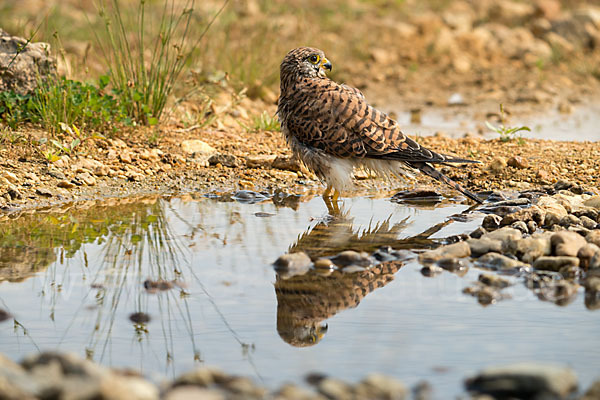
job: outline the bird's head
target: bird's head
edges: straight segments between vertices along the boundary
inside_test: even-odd
[[[288,78],[292,77],[296,79],[307,77],[312,78],[317,77],[326,78],[326,71],[332,71],[332,65],[328,59],[325,56],[324,52],[316,48],[304,47],[299,47],[288,52],[281,64],[281,77],[282,81]]]

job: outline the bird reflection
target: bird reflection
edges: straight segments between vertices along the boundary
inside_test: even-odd
[[[394,279],[394,275],[404,264],[405,256],[389,249],[425,249],[435,247],[440,243],[430,237],[452,221],[446,220],[413,237],[398,239],[399,235],[410,223],[408,218],[392,224],[392,214],[386,219],[362,230],[354,228],[353,219],[341,206],[340,210],[300,235],[295,243],[290,246],[289,253],[304,251],[313,261],[322,257],[330,257],[346,250],[365,251],[381,262],[370,268],[350,273],[339,270],[333,270],[315,268],[299,271],[277,271],[275,290],[278,303],[277,314],[277,332],[283,340],[293,346],[302,347],[316,345],[328,331],[328,326],[324,321],[345,309],[357,307],[364,297],[375,290],[385,286]]]

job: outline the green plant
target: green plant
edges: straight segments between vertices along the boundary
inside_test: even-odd
[[[100,1],[98,13],[104,22],[105,32],[108,40],[104,41],[96,35],[109,71],[109,76],[114,92],[130,118],[135,122],[147,125],[155,125],[162,114],[175,83],[204,35],[228,2],[227,0],[200,34],[193,32],[194,22],[193,14],[194,0],[187,0],[182,9],[176,10],[175,0],[165,0],[157,21],[150,17],[155,14],[146,12],[147,0],[139,0],[135,21],[127,20],[131,15],[122,11],[119,0],[111,0],[108,8],[104,1]],[[192,33],[197,39],[191,44],[189,39]],[[155,32],[150,31],[151,27],[156,27]]]
[[[500,104],[500,125],[496,126],[493,125],[487,121],[485,122],[487,127],[491,130],[499,134],[501,142],[506,142],[511,141],[516,139],[519,144],[523,144],[525,140],[521,137],[520,132],[525,131],[531,131],[530,127],[524,126],[510,128],[505,125],[505,115],[504,108],[502,104]]]
[[[277,118],[268,114],[265,110],[263,113],[253,118],[253,131],[280,131],[280,124]]]

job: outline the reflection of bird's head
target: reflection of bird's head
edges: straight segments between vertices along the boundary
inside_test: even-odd
[[[306,77],[310,78],[326,76],[326,70],[331,72],[332,65],[321,50],[308,47],[301,47],[292,50],[285,56],[281,64],[281,77],[282,81],[288,78],[297,79]]]
[[[328,331],[328,324],[304,325],[296,325],[295,320],[287,318],[279,318],[278,323],[277,330],[280,337],[286,342],[295,347],[305,347],[312,346],[320,342],[320,341]]]

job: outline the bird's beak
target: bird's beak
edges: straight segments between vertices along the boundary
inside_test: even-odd
[[[321,63],[321,67],[329,71],[333,70],[332,69],[332,65],[328,59],[324,58],[323,59]]]

